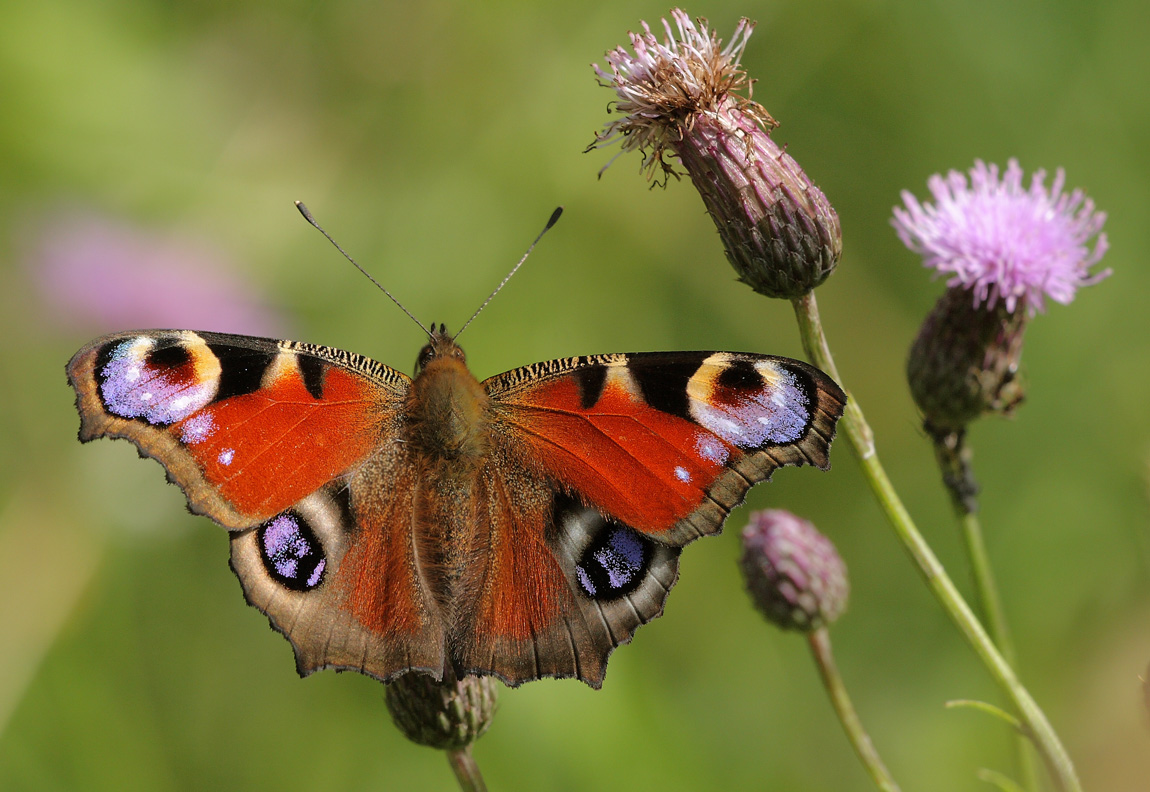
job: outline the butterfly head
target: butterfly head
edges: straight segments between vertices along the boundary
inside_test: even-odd
[[[457,345],[452,336],[447,332],[445,324],[440,323],[438,327],[433,323],[429,334],[430,340],[420,351],[418,355],[414,374],[418,376],[436,361],[445,360],[452,360],[466,365],[466,356],[461,347]]]

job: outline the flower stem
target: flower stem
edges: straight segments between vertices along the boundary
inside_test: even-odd
[[[1015,653],[980,525],[977,496],[979,488],[971,466],[970,451],[965,442],[965,431],[936,428],[928,420],[924,425],[924,431],[932,438],[935,454],[952,507],[961,528],[975,587],[980,614],[992,638],[1004,657],[1012,666],[1016,664]]]
[[[470,746],[466,746],[462,748],[446,750],[447,758],[463,792],[486,792],[486,786],[481,773],[471,753]]]
[[[1070,758],[1044,714],[1019,680],[957,589],[912,520],[878,459],[871,430],[854,398],[849,396],[841,424],[859,459],[864,475],[900,540],[918,567],[932,593],[1007,696],[1015,705],[1030,737],[1038,748],[1060,790],[1064,792],[1081,792],[1081,786]],[[810,360],[843,386],[822,329],[814,293],[809,293],[793,300],[803,345]]]
[[[864,729],[852,704],[834,660],[828,631],[825,626],[808,633],[808,640],[831,702],[856,753],[877,787],[884,792],[899,792],[899,788],[880,758],[870,738]]]
[[[923,428],[932,439],[936,456],[955,516],[959,522],[970,565],[980,613],[990,635],[1006,661],[1013,667],[1017,666],[1016,655],[978,516],[978,485],[971,466],[971,452],[965,441],[965,432],[937,428],[927,421]],[[1024,790],[1034,790],[1038,788],[1037,772],[1029,739],[1019,735],[1017,747],[1018,768]]]

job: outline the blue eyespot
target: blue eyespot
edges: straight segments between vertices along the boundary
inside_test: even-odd
[[[322,582],[326,564],[323,549],[314,533],[301,516],[293,511],[287,511],[275,517],[257,529],[261,556],[266,569],[273,579],[290,589],[297,591],[307,591],[315,588]]]
[[[652,555],[652,543],[632,529],[616,523],[607,523],[583,553],[576,567],[576,575],[580,585],[587,595],[597,599],[614,599],[631,592],[639,586]]]

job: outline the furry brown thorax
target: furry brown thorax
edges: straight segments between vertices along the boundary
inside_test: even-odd
[[[413,385],[407,399],[411,424],[411,440],[430,458],[446,461],[478,463],[487,453],[486,433],[488,397],[483,387],[467,367],[465,354],[441,324],[438,329],[433,329],[430,342],[424,346],[418,357]],[[462,465],[459,469],[463,473],[471,465]]]

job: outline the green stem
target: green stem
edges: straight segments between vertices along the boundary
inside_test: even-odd
[[[978,517],[978,485],[972,470],[970,450],[965,442],[965,431],[935,427],[929,420],[924,423],[924,430],[932,438],[935,454],[952,507],[961,528],[975,587],[979,612],[992,638],[1004,657],[1012,666],[1016,665],[1016,657]]]
[[[965,441],[965,431],[937,428],[928,419],[923,428],[932,439],[936,457],[951,504],[961,529],[974,583],[979,611],[991,637],[1006,661],[1013,667],[1017,667],[1016,655],[980,523],[977,496],[979,488],[971,467],[971,452]],[[1029,741],[1025,735],[1017,737],[1017,756],[1019,775],[1026,790],[1038,789],[1038,773]]]
[[[1044,714],[1003,657],[953,583],[914,523],[890,481],[878,458],[871,430],[854,398],[848,397],[841,425],[860,462],[864,475],[900,540],[918,567],[928,586],[965,639],[1018,710],[1030,736],[1039,750],[1059,788],[1065,792],[1081,792],[1081,786],[1070,758]],[[814,294],[810,293],[793,301],[804,348],[810,360],[842,385],[822,329]]]
[[[458,749],[447,749],[446,754],[449,762],[463,792],[486,792],[486,786],[477,764],[472,756],[469,745]]]
[[[852,704],[834,660],[828,630],[824,626],[808,634],[808,640],[831,702],[856,753],[877,787],[884,792],[899,792],[899,788],[880,758],[870,738],[864,729]]]

